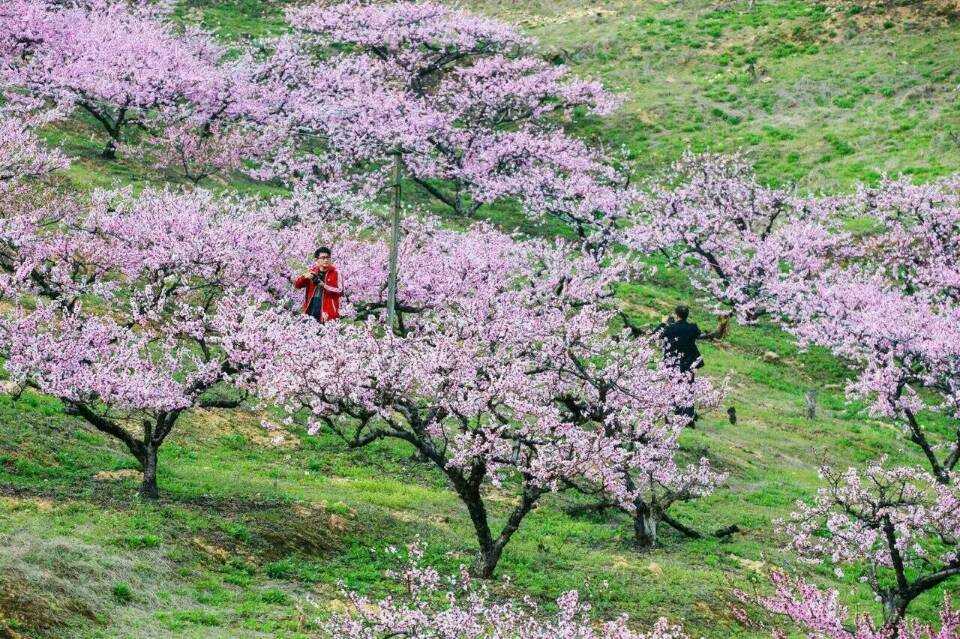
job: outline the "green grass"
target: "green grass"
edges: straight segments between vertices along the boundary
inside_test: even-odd
[[[957,171],[960,158],[956,136],[960,130],[960,113],[956,93],[960,29],[951,16],[938,15],[927,3],[917,3],[890,28],[883,28],[875,11],[850,12],[850,3],[819,3],[802,0],[740,0],[719,4],[705,0],[634,2],[612,0],[588,4],[572,0],[530,0],[507,3],[474,0],[469,4],[526,26],[541,41],[546,52],[584,75],[598,77],[627,98],[621,114],[588,129],[587,134],[612,146],[626,146],[642,176],[657,171],[688,148],[697,151],[742,151],[755,162],[762,178],[773,183],[797,183],[809,189],[848,189],[858,181],[873,181],[883,173],[906,174],[923,180]]]
[[[387,443],[352,452],[331,438],[295,433],[276,446],[245,413],[205,412],[189,417],[160,452],[161,502],[147,505],[135,498],[136,481],[122,476],[136,463],[120,446],[67,415],[55,400],[28,393],[16,400],[0,395],[0,625],[28,637],[309,637],[320,619],[344,606],[337,583],[378,596],[391,590],[382,573],[392,565],[379,550],[423,536],[431,562],[450,571],[471,560],[473,538],[468,516],[436,470],[411,460],[408,447]],[[654,174],[685,150],[745,151],[771,183],[797,182],[802,188],[840,190],[890,171],[923,180],[958,170],[960,118],[956,97],[960,28],[950,19],[909,4],[892,21],[872,8],[789,0],[717,3],[695,0],[649,2],[556,0],[470,1],[467,5],[518,23],[542,40],[544,53],[584,75],[597,76],[627,98],[623,112],[607,121],[583,123],[582,134],[627,149],[641,178]],[[731,588],[763,588],[768,569],[783,565],[839,590],[853,611],[878,612],[875,604],[851,571],[844,579],[800,563],[783,547],[772,523],[816,490],[819,463],[859,464],[881,453],[906,462],[916,458],[888,425],[867,419],[838,390],[849,372],[823,351],[800,352],[778,329],[734,327],[727,341],[703,348],[708,364],[702,373],[728,386],[724,406],[735,405],[740,420],[734,427],[719,410],[682,437],[685,456],[706,455],[731,476],[728,488],[677,509],[683,521],[707,531],[736,523],[744,532],[725,540],[687,541],[667,530],[658,549],[640,556],[630,546],[630,522],[621,516],[570,517],[564,508],[577,500],[572,495],[551,496],[529,517],[503,556],[497,592],[529,594],[546,604],[571,587],[584,590],[602,617],[626,612],[643,623],[663,615],[686,624],[692,637],[768,637],[739,627],[729,616]],[[163,185],[171,178],[128,157],[112,163],[99,157],[102,140],[91,123],[81,118],[44,132],[76,159],[65,178],[67,188]],[[178,8],[180,19],[202,23],[230,41],[280,32],[283,2],[190,0]],[[654,278],[621,286],[623,303],[640,321],[653,322],[675,303],[697,298],[681,274],[662,267]],[[499,224],[536,233],[563,233],[556,225],[529,225],[515,209],[488,211]],[[212,185],[215,189],[270,194],[278,189],[235,177]],[[820,416],[812,423],[803,417],[803,392],[820,387]],[[916,602],[917,617],[930,619],[943,594],[935,591]],[[508,503],[495,498],[494,516],[503,517]],[[781,361],[765,364],[760,355],[774,350]],[[702,314],[694,319],[709,327],[713,320]],[[120,479],[96,479],[103,470]]]

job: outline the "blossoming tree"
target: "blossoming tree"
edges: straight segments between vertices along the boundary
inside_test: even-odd
[[[705,456],[691,463],[679,461],[679,436],[690,419],[677,409],[697,402],[704,406],[715,405],[721,394],[703,379],[689,386],[681,373],[668,367],[649,365],[658,361],[652,341],[625,337],[613,343],[607,335],[594,335],[584,339],[570,356],[551,359],[543,364],[543,370],[556,378],[558,404],[562,418],[571,423],[596,423],[611,445],[616,447],[615,481],[592,481],[590,477],[568,479],[566,483],[584,494],[600,496],[601,500],[596,506],[617,508],[632,517],[635,545],[643,551],[656,545],[659,523],[665,523],[687,537],[701,537],[701,533],[679,521],[669,511],[674,504],[708,495],[726,480],[726,475],[713,469]]]
[[[532,601],[515,602],[495,600],[483,585],[477,585],[465,571],[456,577],[445,578],[434,569],[423,564],[423,548],[415,543],[408,547],[409,560],[401,571],[390,571],[389,576],[401,586],[404,594],[398,597],[389,597],[375,602],[354,592],[343,593],[351,608],[349,612],[335,615],[321,627],[325,636],[347,639],[383,639],[400,636],[415,639],[438,637],[477,639],[500,637],[521,637],[528,639],[686,639],[688,635],[679,627],[660,619],[645,633],[631,629],[626,616],[604,623],[591,620],[589,604],[581,600],[578,591],[566,592],[555,601],[559,612],[549,617]]]
[[[45,146],[34,133],[34,127],[45,120],[45,116],[37,116],[5,109],[0,111],[0,209],[0,294],[4,293],[1,285],[9,273],[17,269],[20,263],[15,239],[26,225],[35,228],[55,222],[60,216],[60,211],[69,208],[69,202],[47,187],[49,180],[57,170],[67,167],[68,162],[62,154]]]
[[[330,6],[314,5],[292,9],[287,16],[299,35],[295,45],[303,83],[281,97],[292,120],[285,125],[322,134],[328,146],[325,150],[337,158],[340,166],[372,163],[390,171],[392,154],[401,154],[406,177],[430,197],[458,215],[474,215],[483,204],[516,197],[534,213],[562,212],[581,220],[574,209],[590,215],[613,212],[624,196],[614,188],[621,180],[600,154],[562,131],[561,120],[580,111],[603,115],[618,105],[597,83],[577,80],[563,67],[548,65],[532,54],[532,42],[511,26],[431,2],[397,2],[385,4],[346,2]],[[336,49],[350,52],[324,64],[310,62],[310,51]],[[316,96],[328,96],[342,100],[317,106]],[[287,60],[291,51],[280,49]]]
[[[960,494],[955,487],[941,485],[928,473],[912,467],[889,467],[882,460],[873,462],[861,473],[852,468],[840,473],[824,468],[822,474],[826,483],[811,504],[801,503],[783,527],[792,538],[791,546],[805,558],[835,566],[838,571],[844,566],[852,566],[871,587],[882,604],[888,624],[900,624],[912,601],[924,593],[960,576]]]
[[[676,450],[676,433],[683,426],[668,418],[675,404],[692,402],[697,391],[656,366],[651,347],[609,332],[616,310],[607,306],[612,286],[630,266],[571,259],[562,244],[518,240],[481,226],[464,234],[433,229],[423,242],[431,247],[413,254],[419,274],[400,295],[401,303],[417,309],[406,316],[404,333],[385,333],[377,322],[321,327],[314,341],[294,347],[290,339],[279,337],[270,347],[276,358],[262,361],[255,372],[262,394],[288,406],[291,416],[306,417],[310,429],[326,429],[356,448],[387,437],[407,442],[443,472],[469,513],[479,544],[476,573],[490,578],[507,544],[544,494],[564,488],[573,477],[601,485],[622,500],[637,497],[621,469],[669,473],[670,466],[660,463]],[[492,529],[485,486],[492,482],[517,496],[501,530]],[[591,381],[619,377],[619,383],[598,392]],[[360,296],[354,291],[350,301],[355,306]]]
[[[396,246],[400,236],[401,184],[408,183],[442,210],[473,218],[485,204],[515,202],[532,217],[556,216],[575,229],[595,253],[604,251],[635,195],[605,153],[564,132],[563,120],[585,114],[606,115],[617,103],[596,83],[574,79],[565,68],[549,65],[532,54],[532,42],[509,25],[431,2],[347,3],[309,6],[292,9],[287,14],[295,32],[276,43],[261,80],[257,108],[273,114],[262,125],[263,137],[276,143],[272,161],[265,163],[256,174],[298,180],[346,182],[372,193],[389,186],[394,189],[387,310],[391,325],[394,314]]]
[[[183,415],[195,407],[235,406],[241,396],[230,392],[231,380],[262,353],[253,339],[241,352],[230,339],[237,332],[269,331],[273,315],[259,312],[260,306],[282,307],[289,298],[288,263],[308,251],[309,233],[278,225],[273,207],[257,207],[243,200],[219,199],[204,191],[186,195],[172,191],[147,191],[136,197],[127,192],[96,193],[91,204],[62,211],[51,225],[42,214],[22,216],[18,223],[2,227],[11,264],[1,283],[14,308],[0,317],[0,341],[10,379],[61,399],[67,409],[95,428],[123,442],[144,470],[141,496],[157,498],[157,452]]]
[[[876,186],[859,188],[853,203],[853,213],[869,217],[879,222],[880,228],[865,239],[858,256],[861,262],[866,263],[893,283],[906,294],[927,292],[938,300],[960,301],[960,241],[957,236],[960,229],[960,176],[954,175],[918,186],[905,179],[886,179]]]
[[[194,28],[179,29],[166,19],[162,5],[134,4],[104,0],[92,0],[66,5],[45,0],[13,0],[0,14],[0,56],[4,60],[0,80],[10,100],[28,99],[54,106],[65,112],[82,110],[97,122],[108,137],[102,155],[112,159],[131,127],[143,126],[152,111],[186,103],[205,104],[229,88],[225,74],[218,68],[225,51],[206,34]]]
[[[386,576],[397,583],[402,594],[377,600],[343,589],[349,610],[334,615],[321,626],[321,636],[351,639],[384,639],[397,636],[425,639],[440,637],[455,639],[492,639],[502,637],[585,639],[687,639],[689,635],[680,627],[661,618],[647,630],[638,630],[626,615],[604,622],[591,618],[591,609],[576,590],[564,593],[556,600],[557,614],[548,616],[531,600],[514,601],[495,598],[485,584],[477,584],[463,569],[457,576],[446,576],[424,563],[424,546],[415,542],[406,548],[407,559],[400,570],[389,570]],[[775,571],[772,576],[774,591],[772,595],[756,597],[741,592],[735,593],[749,605],[755,604],[775,615],[771,622],[736,608],[733,614],[748,628],[769,632],[775,637],[786,637],[791,621],[812,639],[953,639],[960,630],[960,614],[946,601],[940,615],[940,628],[909,620],[893,625],[878,625],[865,615],[850,620],[848,611],[840,604],[835,590],[823,591],[802,580]],[[387,548],[388,554],[403,555],[395,549]]]
[[[46,147],[36,136],[33,130],[37,123],[37,118],[25,117],[21,114],[0,111],[0,183],[9,188],[15,183],[22,183],[30,179],[43,177],[67,165],[66,158],[57,151]]]
[[[793,278],[815,277],[846,237],[831,228],[829,214],[839,206],[839,201],[831,198],[803,198],[785,190],[762,186],[743,157],[687,154],[643,198],[635,226],[628,234],[631,245],[645,251],[660,251],[689,275],[694,286],[709,297],[721,309],[735,313],[741,322],[752,323],[782,303],[769,286],[776,283],[784,266],[789,265]]]
[[[853,211],[874,218],[880,225],[869,237],[847,249],[843,260],[837,260],[818,277],[801,284],[786,278],[781,284],[786,328],[798,336],[803,344],[823,345],[860,370],[848,387],[848,394],[869,401],[872,414],[889,419],[900,425],[908,440],[921,450],[933,475],[939,483],[950,484],[960,462],[960,378],[957,325],[960,312],[956,275],[960,254],[955,236],[960,220],[960,198],[955,177],[919,187],[902,181],[886,181],[873,188],[860,190],[855,199]]]
[[[957,371],[960,309],[950,304],[933,300],[922,294],[906,295],[890,286],[889,282],[876,276],[859,276],[846,268],[821,281],[815,292],[799,296],[788,329],[799,337],[802,344],[818,344],[826,347],[859,369],[858,376],[848,384],[848,395],[868,400],[870,412],[875,416],[890,419],[900,426],[908,439],[923,453],[931,473],[940,483],[951,484],[960,458],[960,431],[956,426],[958,419]],[[949,420],[945,426],[929,416],[944,414]]]
[[[774,587],[774,594],[760,597],[758,604],[776,616],[776,622],[772,624],[773,636],[784,636],[783,620],[789,620],[797,626],[811,639],[950,639],[960,634],[960,614],[946,599],[940,613],[940,627],[909,620],[878,624],[867,615],[859,615],[851,619],[848,610],[841,604],[836,590],[824,591],[803,580],[775,571],[771,576]],[[757,619],[747,619],[745,615],[739,614],[750,627],[767,628],[770,624],[758,623]]]

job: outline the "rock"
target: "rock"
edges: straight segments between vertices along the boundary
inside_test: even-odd
[[[142,472],[135,469],[123,469],[115,471],[103,471],[96,473],[93,477],[94,480],[99,481],[117,481],[127,479],[131,479],[142,480]]]
[[[762,356],[762,361],[769,363],[774,363],[780,361],[780,356],[776,353],[772,351],[766,351]]]
[[[0,393],[13,395],[20,391],[20,386],[16,383],[12,381],[8,380],[0,380]]]

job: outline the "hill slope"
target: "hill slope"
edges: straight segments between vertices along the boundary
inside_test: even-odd
[[[661,0],[643,3],[623,0],[520,0],[508,3],[486,0],[457,3],[521,25],[540,40],[546,54],[588,76],[597,77],[626,97],[625,108],[616,116],[586,134],[608,145],[626,147],[643,175],[658,170],[685,150],[744,151],[754,160],[763,179],[776,183],[795,182],[808,189],[847,190],[858,181],[872,181],[883,173],[912,175],[921,181],[960,170],[960,106],[957,93],[960,82],[960,33],[955,4],[949,0],[866,2],[783,0],[735,0],[719,3],[702,0]],[[184,0],[179,11],[183,19],[200,22],[231,40],[253,37],[282,31],[282,2],[254,0]],[[114,180],[163,179],[130,166],[104,163],[96,157],[99,147],[76,129],[53,136],[87,161],[76,168],[78,183],[108,183]]]
[[[380,594],[386,562],[372,550],[424,536],[434,562],[451,569],[470,559],[472,536],[467,515],[436,472],[411,460],[409,449],[387,445],[352,453],[335,441],[296,433],[278,445],[259,430],[256,416],[228,411],[204,413],[180,431],[161,454],[161,503],[144,505],[134,498],[133,460],[111,441],[91,432],[48,399],[27,394],[17,400],[0,395],[0,635],[35,637],[307,637],[316,619],[342,606],[336,582]],[[657,170],[688,147],[750,153],[766,180],[841,190],[886,171],[907,171],[922,180],[959,169],[960,154],[953,136],[960,131],[955,92],[960,27],[928,5],[869,7],[809,4],[798,0],[717,3],[695,0],[673,2],[561,1],[498,2],[475,0],[467,4],[523,25],[542,40],[545,51],[627,95],[624,112],[584,134],[629,149],[643,175]],[[735,329],[729,340],[706,350],[706,374],[729,383],[728,405],[737,406],[737,425],[714,413],[683,438],[688,455],[705,454],[731,474],[730,487],[678,511],[684,521],[708,531],[735,523],[744,531],[725,542],[684,540],[667,530],[661,548],[641,556],[630,549],[629,524],[623,517],[572,517],[565,512],[573,497],[553,497],[531,516],[506,552],[501,571],[512,583],[498,587],[549,601],[568,588],[584,588],[602,616],[626,612],[643,621],[664,615],[687,624],[693,637],[753,636],[731,621],[728,602],[731,585],[749,589],[771,565],[794,564],[771,524],[817,487],[816,467],[823,461],[857,464],[880,453],[909,459],[887,426],[866,420],[842,401],[842,368],[822,353],[800,354],[780,332],[763,327]],[[70,171],[72,184],[84,188],[122,183],[163,182],[166,177],[130,161],[104,163],[87,125],[80,120],[48,133],[80,159]],[[181,8],[184,19],[201,20],[230,38],[279,30],[278,6],[254,0],[190,0]],[[680,275],[663,269],[656,279],[623,287],[627,307],[650,319],[694,295]],[[819,583],[842,586],[843,599],[856,610],[877,612],[865,588],[821,571],[811,573]],[[821,415],[811,423],[802,416],[804,391],[820,387]],[[928,617],[941,592],[918,601],[917,614]],[[259,185],[236,181],[218,188],[260,189]],[[771,349],[782,359],[764,364],[759,355]]]

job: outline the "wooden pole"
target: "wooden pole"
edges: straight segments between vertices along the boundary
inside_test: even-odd
[[[398,260],[398,247],[400,236],[401,194],[402,154],[398,150],[394,155],[394,182],[393,186],[394,194],[391,216],[391,232],[389,262],[387,311],[387,323],[390,330],[394,332],[396,323],[396,303]]]

